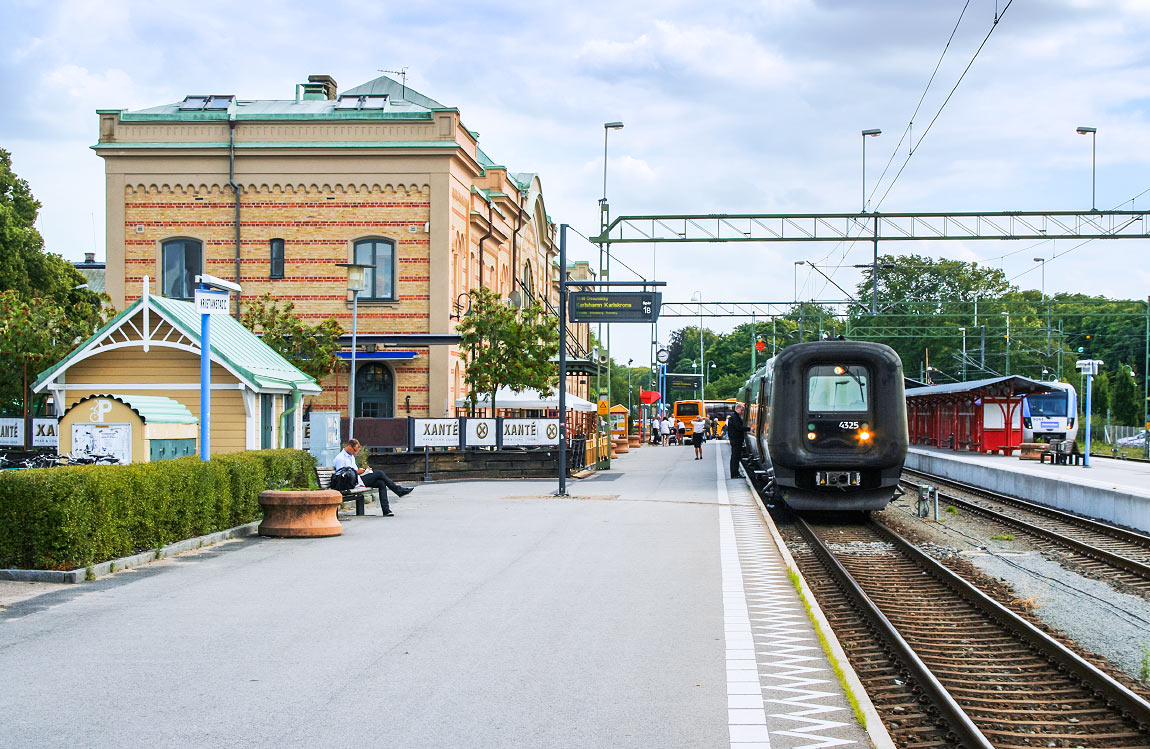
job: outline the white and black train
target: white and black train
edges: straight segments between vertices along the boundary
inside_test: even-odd
[[[829,340],[790,345],[756,371],[738,394],[745,406],[747,463],[769,496],[797,510],[871,510],[884,508],[894,497],[907,451],[908,435],[902,361],[894,350],[883,344],[841,340]]]

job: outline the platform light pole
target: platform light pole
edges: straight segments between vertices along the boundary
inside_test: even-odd
[[[967,379],[967,354],[966,331],[965,327],[959,327],[962,337],[962,379],[965,383]]]
[[[352,295],[353,317],[353,324],[349,379],[349,419],[348,440],[354,439],[355,405],[355,391],[356,369],[358,300],[359,293],[366,289],[366,270],[376,268],[372,265],[353,263],[336,263],[337,267],[344,267],[347,272],[347,289]],[[494,402],[492,405],[494,414]]]
[[[1005,375],[1009,377],[1010,373],[1010,316],[1008,312],[1004,312],[1000,313],[1006,318],[1005,353]]]
[[[609,223],[609,205],[607,197],[608,135],[610,130],[619,130],[624,127],[624,123],[620,121],[604,122],[603,192],[600,201],[600,234],[603,235]],[[606,338],[603,334],[603,323],[598,326],[599,344],[606,347],[607,373],[607,396],[609,404],[611,397],[610,387],[611,383],[610,356],[610,323],[607,323]],[[600,243],[599,274],[599,281],[609,281],[610,249],[610,242]],[[597,390],[602,391],[602,365],[597,362]],[[600,432],[609,430],[609,425],[599,418]],[[596,400],[601,396],[601,392],[596,392]],[[605,462],[609,468],[610,459]]]
[[[698,305],[699,323],[699,354],[700,368],[702,365],[704,355],[703,338],[702,295],[701,291],[696,290],[692,297],[692,301],[695,301],[697,296]],[[704,389],[703,395],[705,398],[705,387]]]
[[[1096,211],[1096,182],[1095,178],[1096,174],[1096,134],[1097,130],[1095,127],[1079,126],[1075,131],[1081,135],[1091,135],[1092,141],[1092,211]]]
[[[878,249],[879,219],[876,210],[873,220],[874,224],[873,235],[872,287],[872,298],[871,315],[877,315],[878,279]],[[861,131],[862,139],[862,213],[866,213],[867,204],[865,186],[865,145],[868,137],[876,137],[882,133],[881,129],[868,129]]]
[[[867,129],[861,131],[862,139],[862,207],[861,212],[865,213],[867,204],[866,198],[865,167],[865,149],[867,137],[877,137],[882,133],[881,129]]]
[[[703,399],[706,400],[706,388],[709,383],[709,370],[712,369],[717,368],[717,364],[713,360],[709,360],[705,369],[704,370],[704,378]]]
[[[797,294],[797,276],[799,267],[806,264],[807,260],[802,260],[794,261],[794,305],[798,308],[799,316],[799,335],[798,342],[802,342],[803,314],[803,309],[799,305]]]
[[[1051,334],[1050,307],[1045,295],[1045,267],[1046,259],[1041,257],[1033,258],[1035,262],[1041,263],[1041,285],[1042,301],[1046,308],[1046,323],[1047,341],[1046,356],[1048,360],[1051,355]]]

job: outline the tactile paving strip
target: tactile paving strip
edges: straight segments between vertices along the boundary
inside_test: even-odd
[[[819,644],[816,633],[788,576],[785,563],[763,523],[754,499],[742,481],[728,481],[726,486],[742,574],[744,592],[754,645],[754,652],[767,722],[768,742],[736,742],[732,731],[732,746],[789,749],[871,745],[865,733],[856,722],[841,688]]]

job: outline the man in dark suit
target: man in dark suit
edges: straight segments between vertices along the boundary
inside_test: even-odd
[[[730,462],[730,478],[735,479],[740,478],[739,466],[743,454],[745,437],[747,430],[743,418],[744,405],[740,403],[735,406],[734,413],[727,419],[726,429],[731,451]]]

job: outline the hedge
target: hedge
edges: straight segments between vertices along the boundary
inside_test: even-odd
[[[314,458],[305,451],[282,449],[217,455],[205,462],[195,457],[122,466],[69,466],[0,472],[0,568],[68,570],[164,546],[172,542],[227,529],[259,519],[258,493],[266,489],[314,487]]]

